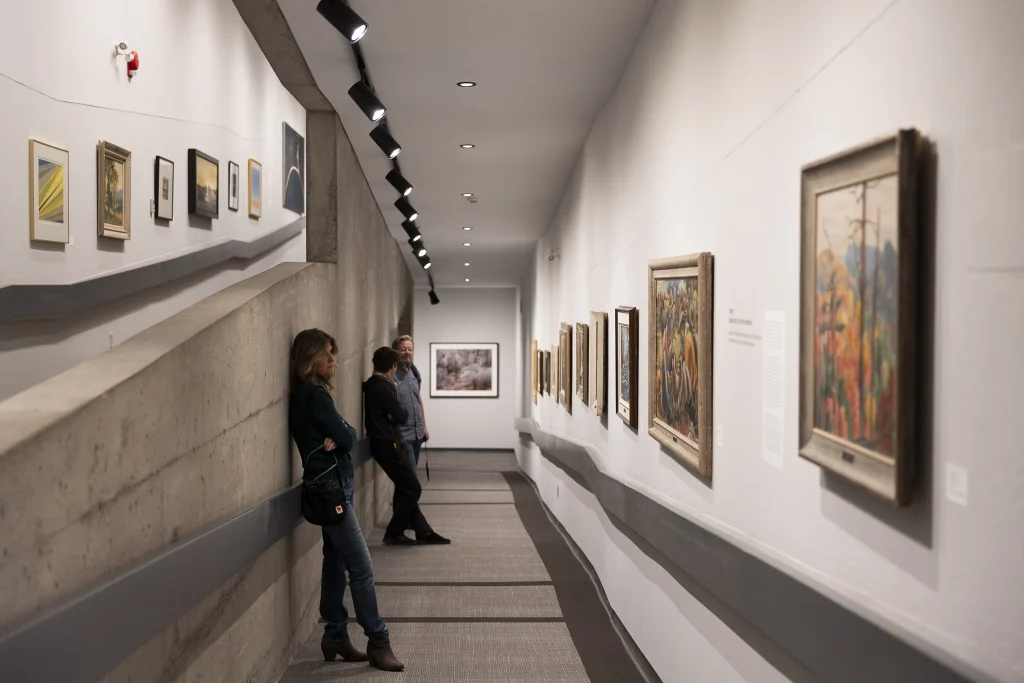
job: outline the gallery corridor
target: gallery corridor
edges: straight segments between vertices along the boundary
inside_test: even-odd
[[[424,451],[429,459],[430,482],[421,457],[420,478],[425,484],[421,504],[431,525],[453,540],[452,546],[404,547],[383,546],[381,527],[366,528],[373,562],[381,611],[388,623],[395,652],[407,667],[403,674],[386,673],[360,663],[324,662],[319,647],[322,628],[318,626],[298,651],[281,683],[406,680],[427,683],[544,681],[630,683],[654,679],[650,674],[642,674],[620,639],[587,572],[545,512],[530,482],[519,472],[512,453]],[[363,649],[367,641],[352,618],[350,629],[354,644]]]

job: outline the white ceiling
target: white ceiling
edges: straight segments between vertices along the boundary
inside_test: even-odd
[[[360,44],[376,93],[387,108],[390,131],[404,148],[398,159],[404,176],[415,186],[409,198],[421,216],[417,220],[433,263],[431,270],[436,287],[519,285],[535,245],[548,227],[596,114],[617,84],[631,50],[656,0],[352,0],[350,4],[369,25]],[[403,217],[393,204],[399,195],[385,179],[391,163],[368,136],[372,125],[346,94],[359,77],[351,47],[316,11],[317,0],[277,0],[321,90],[337,109],[389,228],[399,241],[418,285],[428,280],[410,252],[401,224]],[[458,88],[457,81],[477,81],[477,88]],[[462,197],[462,192],[475,192],[477,204]],[[462,142],[478,145],[469,151],[459,148]]]

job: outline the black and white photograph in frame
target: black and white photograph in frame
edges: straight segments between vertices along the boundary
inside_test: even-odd
[[[155,185],[154,189],[155,207],[155,218],[167,221],[173,220],[174,178],[174,162],[158,155],[155,160]]]
[[[239,188],[240,174],[239,165],[229,160],[228,169],[228,179],[229,183],[228,206],[229,210],[234,211],[239,211],[239,196],[240,192]]]
[[[283,207],[300,215],[304,213],[305,192],[304,181],[305,159],[305,139],[286,123],[283,123],[283,145],[282,168],[283,194]]]
[[[431,343],[430,348],[430,397],[435,398],[498,398],[498,343]]]

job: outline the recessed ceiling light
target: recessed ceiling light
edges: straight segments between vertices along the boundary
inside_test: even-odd
[[[464,149],[471,149],[475,147],[475,144],[471,144],[467,143],[465,144],[461,144],[460,147]]]
[[[467,88],[476,86],[478,84],[476,82],[468,81],[461,81],[463,82],[458,82],[457,85],[459,87]]]
[[[462,229],[465,231],[470,231],[474,228],[470,227],[463,227]]]
[[[470,278],[465,278],[465,282],[470,282]]]
[[[462,245],[465,247],[467,247],[471,246],[471,244],[470,242],[466,242]]]
[[[470,267],[470,263],[468,262],[464,263],[464,266],[468,267],[469,265]]]
[[[462,193],[462,196],[465,197],[473,197],[474,195],[474,194],[470,192],[469,192]]]

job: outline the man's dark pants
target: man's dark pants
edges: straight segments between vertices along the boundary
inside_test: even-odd
[[[426,537],[433,531],[418,507],[418,503],[422,490],[418,477],[410,465],[406,445],[400,442],[372,440],[370,445],[371,455],[394,484],[393,515],[384,534],[390,537],[404,535],[404,529],[413,529],[418,539]]]

